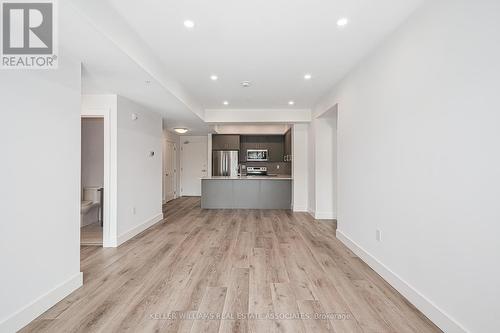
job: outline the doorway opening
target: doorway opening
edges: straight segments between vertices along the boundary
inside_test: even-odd
[[[80,241],[81,245],[97,246],[103,246],[104,209],[104,176],[104,117],[83,117],[81,120],[81,194],[80,225],[81,229],[80,234]]]

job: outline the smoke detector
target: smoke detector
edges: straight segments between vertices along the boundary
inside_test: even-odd
[[[250,87],[251,83],[250,81],[242,81],[241,84],[241,86],[245,88]]]

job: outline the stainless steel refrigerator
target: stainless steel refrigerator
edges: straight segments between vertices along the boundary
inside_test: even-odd
[[[234,177],[238,176],[239,151],[213,151],[212,156],[212,176],[229,176]]]

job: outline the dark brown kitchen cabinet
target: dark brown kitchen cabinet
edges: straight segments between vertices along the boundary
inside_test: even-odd
[[[284,135],[241,135],[241,146],[240,161],[245,163],[246,159],[246,154],[248,149],[268,149],[268,162],[282,162],[284,153]]]
[[[292,160],[292,132],[290,128],[285,134],[284,139],[284,156],[283,160],[286,162],[291,162]]]
[[[212,135],[212,149],[215,150],[239,150],[240,148],[240,136],[238,135],[234,135],[218,134],[216,135]]]
[[[268,145],[269,156],[270,162],[282,162],[283,160],[284,149],[283,140],[283,136],[274,136],[269,140]]]

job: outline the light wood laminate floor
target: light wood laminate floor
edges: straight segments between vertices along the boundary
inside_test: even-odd
[[[165,221],[156,225],[116,249],[83,246],[81,250],[81,268],[84,274],[84,286],[54,306],[25,328],[23,332],[301,332],[441,332],[437,328],[379,276],[335,238],[335,224],[331,222],[317,222],[306,213],[292,213],[288,211],[201,210],[199,198],[181,198],[167,204]]]
[[[102,246],[103,244],[103,229],[99,222],[95,223],[93,223],[85,226],[80,229],[80,237],[81,241],[80,244],[82,245],[97,246]]]

